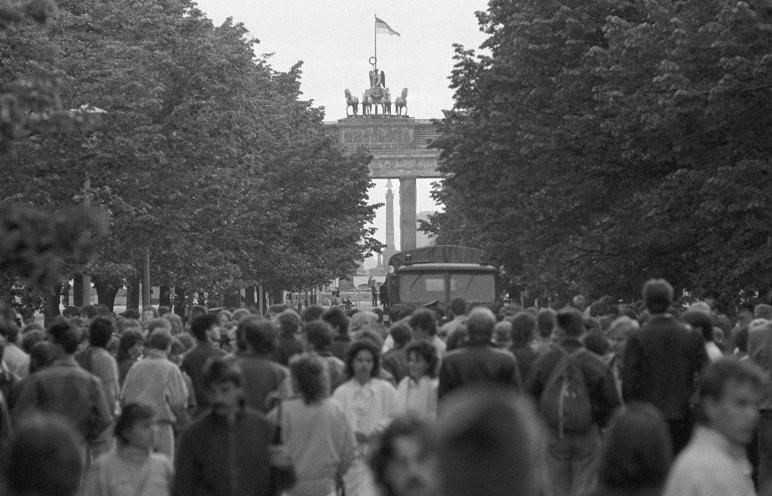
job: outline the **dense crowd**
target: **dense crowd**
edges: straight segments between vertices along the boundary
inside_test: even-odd
[[[646,282],[640,303],[622,305],[608,296],[588,304],[582,296],[555,308],[488,307],[454,299],[449,308],[394,306],[385,315],[378,306],[366,311],[311,305],[299,311],[285,305],[272,306],[264,316],[255,309],[209,309],[197,306],[184,318],[163,307],[112,315],[104,306],[68,307],[46,327],[22,321],[7,307],[0,312],[0,426],[2,493],[14,496],[262,495],[315,496],[467,496],[471,494],[545,496],[772,494],[772,388],[766,375],[772,368],[772,305],[760,304],[727,317],[706,302],[674,303],[672,287],[662,279]]]

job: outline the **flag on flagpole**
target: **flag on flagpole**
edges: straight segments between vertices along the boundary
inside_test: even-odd
[[[387,23],[380,19],[376,15],[375,20],[376,33],[386,33],[392,35],[400,36],[400,34],[391,28]]]

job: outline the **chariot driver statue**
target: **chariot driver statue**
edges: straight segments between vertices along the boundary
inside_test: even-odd
[[[386,88],[385,75],[384,71],[383,71],[375,68],[369,71],[370,88],[380,87],[382,88]]]

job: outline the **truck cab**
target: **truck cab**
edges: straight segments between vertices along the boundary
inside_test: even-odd
[[[502,300],[502,284],[500,271],[490,260],[486,259],[485,252],[479,249],[453,245],[439,245],[400,252],[390,258],[385,282],[388,294],[388,306],[403,304],[422,306],[436,303],[441,306],[447,306],[455,297],[462,297],[471,303],[491,303]]]

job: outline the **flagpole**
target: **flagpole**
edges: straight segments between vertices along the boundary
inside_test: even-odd
[[[377,22],[375,19],[377,19],[377,15],[374,15],[374,52],[375,63],[374,70],[377,70]]]

